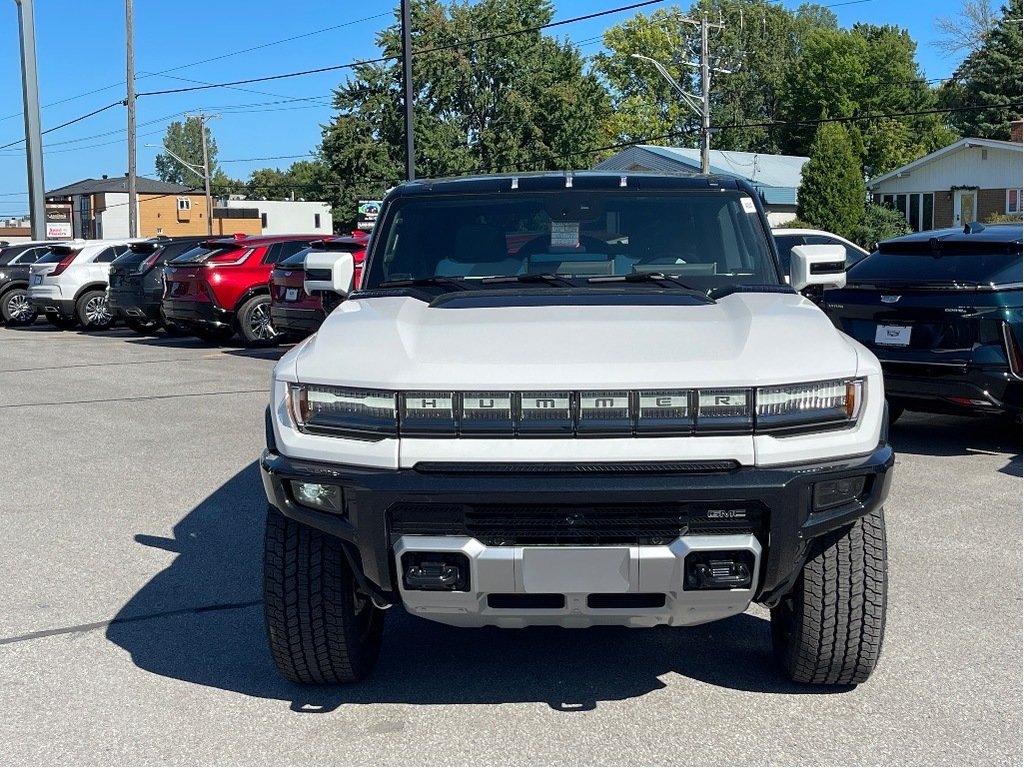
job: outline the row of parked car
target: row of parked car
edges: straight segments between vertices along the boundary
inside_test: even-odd
[[[32,323],[41,314],[58,328],[106,329],[120,318],[137,333],[192,334],[213,342],[225,342],[237,333],[246,346],[266,345],[284,338],[301,338],[315,331],[344,296],[335,286],[332,267],[340,253],[353,253],[357,287],[368,235],[353,231],[352,236],[327,238],[315,235],[153,238],[148,240],[33,242],[0,247],[0,319],[10,325]],[[884,242],[871,254],[827,231],[774,229],[773,234],[786,274],[791,250],[796,245],[841,245],[845,250],[846,286],[832,290],[806,289],[838,328],[873,351],[883,364],[891,421],[906,409],[958,413],[1020,413],[1022,376],[1022,296],[1021,225],[971,225],[964,229],[920,233]]]
[[[24,243],[0,248],[0,316],[9,325],[33,323],[41,313],[55,327],[105,330],[121,319],[137,333],[151,333],[160,328],[171,334],[192,334],[211,341],[227,341],[237,332],[245,345],[268,344],[286,336],[301,337],[313,332],[342,297],[330,290],[330,276],[317,282],[323,270],[307,283],[304,267],[308,254],[317,254],[329,264],[332,254],[349,251],[360,264],[368,236],[358,231],[351,236],[326,238],[321,235],[198,237]]]

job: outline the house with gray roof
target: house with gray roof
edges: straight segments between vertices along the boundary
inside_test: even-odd
[[[866,182],[874,202],[892,207],[900,211],[914,230],[919,231],[964,225],[976,221],[983,222],[994,214],[1020,216],[1024,207],[1024,147],[1021,140],[1021,120],[1013,122],[1010,141],[975,138],[964,138]]]
[[[710,150],[710,171],[715,174],[726,174],[746,179],[761,193],[766,212],[770,223],[775,226],[795,218],[797,197],[803,166],[809,161],[808,157],[716,150]],[[635,145],[593,166],[593,170],[614,171],[644,171],[695,175],[701,172],[700,150],[696,149],[645,145]]]

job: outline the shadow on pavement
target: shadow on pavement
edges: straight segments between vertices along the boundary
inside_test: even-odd
[[[851,689],[792,685],[777,669],[772,658],[768,622],[750,613],[695,628],[561,630],[555,627],[514,630],[453,628],[416,618],[395,607],[388,612],[383,652],[376,670],[365,682],[354,686],[310,687],[291,685],[278,676],[267,649],[261,603],[261,565],[265,504],[258,467],[254,461],[180,520],[169,539],[140,532],[135,541],[177,553],[173,563],[147,583],[119,612],[105,633],[108,639],[130,653],[135,665],[155,674],[251,696],[289,701],[296,712],[327,712],[347,703],[458,704],[542,702],[560,711],[587,711],[604,701],[631,699],[666,686],[661,677],[675,673],[721,687],[768,693],[837,693]]]
[[[1008,454],[1007,464],[999,471],[1005,474],[1022,477],[1022,426],[1007,416],[977,417],[966,417],[911,413],[907,413],[890,428],[890,441],[897,453],[938,456],[968,456],[974,454]]]

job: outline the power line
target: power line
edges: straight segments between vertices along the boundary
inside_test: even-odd
[[[106,106],[80,116],[61,124],[45,130],[41,131],[41,134],[46,134],[71,125],[94,116],[114,107],[123,105],[123,101],[116,101]],[[5,145],[0,145],[0,150],[8,148],[24,142],[24,138],[12,142]]]
[[[260,82],[265,82],[347,69],[401,59],[399,56],[386,56],[373,59],[355,61],[344,64],[248,79],[205,85],[138,93],[139,97],[171,94],[216,88],[224,88]],[[666,2],[666,0],[644,0],[637,3],[553,22],[547,24],[499,33],[459,43],[413,51],[413,56],[460,48],[524,33],[539,31],[652,5]]]

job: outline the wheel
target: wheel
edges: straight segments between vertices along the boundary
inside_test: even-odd
[[[106,330],[113,325],[115,318],[114,314],[109,308],[105,292],[100,290],[89,290],[82,294],[76,303],[75,310],[78,319],[84,330],[90,331],[97,330]]]
[[[191,331],[194,335],[207,342],[220,344],[229,340],[234,334],[234,330],[226,326],[197,326]]]
[[[25,325],[33,323],[38,316],[38,310],[29,302],[26,288],[14,288],[4,293],[0,300],[0,317],[8,326]]]
[[[876,666],[880,654],[884,634],[887,587],[887,559],[883,512],[879,510],[856,521],[853,525],[826,535],[817,541],[792,592],[771,611],[772,640],[776,657],[787,675],[795,682],[852,685],[866,681]]]
[[[45,313],[46,321],[55,327],[62,329],[72,329],[78,325],[78,320],[74,317],[68,317],[55,313]]]
[[[144,335],[149,335],[154,333],[160,326],[160,322],[156,320],[135,318],[128,318],[124,321],[129,328],[137,333]]]
[[[280,338],[280,334],[272,327],[270,309],[270,297],[266,295],[257,295],[246,301],[238,311],[238,324],[239,332],[246,346],[259,346],[272,344]]]
[[[283,677],[296,683],[327,684],[355,682],[365,677],[374,667],[382,644],[384,613],[359,589],[339,540],[285,517],[273,507],[267,507],[263,580],[266,629],[274,663]]]

